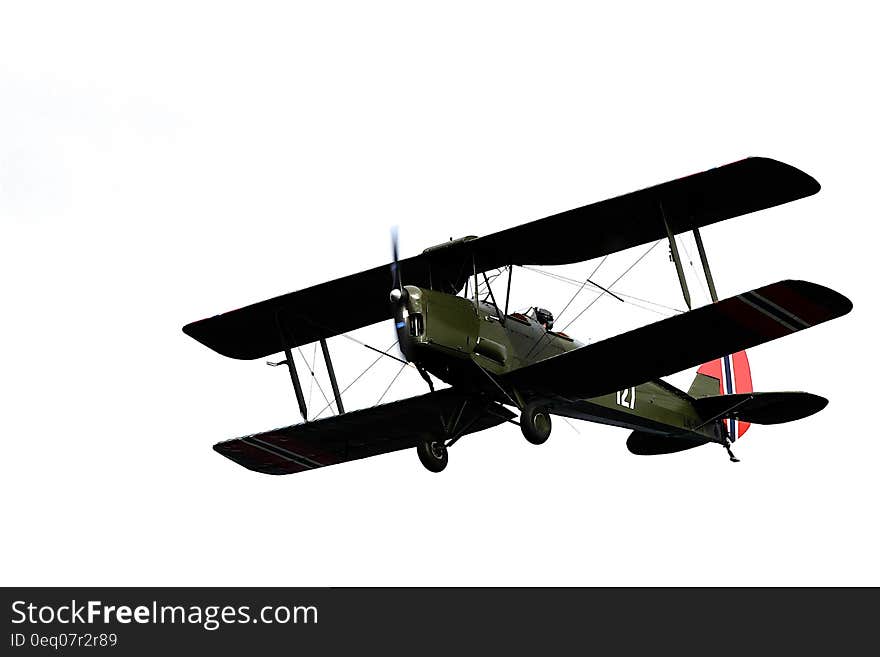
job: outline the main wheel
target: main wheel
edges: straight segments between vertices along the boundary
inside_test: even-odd
[[[533,444],[538,445],[542,444],[547,441],[551,432],[552,426],[550,415],[545,407],[535,404],[528,404],[522,412],[520,419],[520,426],[523,434],[527,441]]]
[[[431,440],[422,442],[417,445],[417,453],[420,460],[424,467],[431,472],[438,473],[445,469],[448,463],[448,450],[443,440]]]

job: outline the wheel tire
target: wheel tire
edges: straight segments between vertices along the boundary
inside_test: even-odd
[[[539,445],[545,443],[549,437],[552,429],[552,424],[551,419],[546,407],[536,404],[528,404],[521,414],[520,421],[520,426],[523,434],[527,441],[532,444]]]
[[[422,442],[417,445],[417,454],[423,466],[431,472],[438,473],[444,470],[448,463],[448,450],[443,440],[431,440]]]

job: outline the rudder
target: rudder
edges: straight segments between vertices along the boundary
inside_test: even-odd
[[[692,397],[699,398],[724,395],[753,393],[752,380],[748,358],[745,351],[740,351],[732,354],[703,364],[698,370],[696,377],[690,387],[688,392]],[[752,423],[731,418],[724,421],[732,441],[742,437]]]

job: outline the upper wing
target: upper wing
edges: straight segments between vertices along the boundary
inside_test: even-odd
[[[188,324],[182,328],[186,334],[223,355],[239,359],[255,359],[282,351],[284,347],[280,332],[284,329],[287,346],[291,348],[354,330],[393,317],[388,295],[393,283],[389,264],[337,279]],[[430,264],[427,256],[421,255],[400,261],[400,270],[407,285],[428,286],[454,293],[462,287],[468,272],[452,265]]]
[[[585,261],[666,236],[660,206],[673,233],[678,233],[815,194],[820,186],[812,177],[791,166],[768,158],[747,159],[541,219],[479,238],[466,238],[427,249],[423,254],[403,260],[400,265],[404,283],[455,293],[461,290],[470,272],[491,270],[511,264],[554,265]],[[282,351],[281,325],[290,348],[378,322],[393,316],[387,295],[392,286],[390,265],[385,265],[188,324],[183,332],[216,351],[232,358],[254,359]]]
[[[794,167],[769,158],[752,157],[723,166],[558,214],[439,250],[437,256],[446,258],[446,262],[468,261],[473,255],[478,270],[489,270],[511,264],[556,265],[584,261],[665,237],[666,233],[660,210],[661,204],[671,231],[675,234],[799,199],[817,193],[821,187],[815,179]]]
[[[445,428],[456,421],[464,430],[461,435],[473,433],[496,426],[513,417],[511,412],[499,404],[468,396],[450,388],[420,396],[324,419],[221,442],[213,446],[216,451],[249,469],[266,474],[290,474],[412,447],[430,436],[442,436]]]
[[[520,390],[550,397],[588,398],[616,391],[685,369],[816,325],[848,313],[853,306],[847,298],[828,288],[804,281],[789,280],[776,283],[687,312],[539,362],[511,372],[504,378]]]

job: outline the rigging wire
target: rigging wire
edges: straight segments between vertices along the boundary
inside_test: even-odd
[[[613,287],[653,250],[662,240],[658,240],[650,247],[625,270],[617,279],[608,286],[608,291]],[[566,324],[561,330],[564,331],[574,322],[578,319],[601,298],[605,295],[605,291],[597,296],[573,319]]]
[[[487,303],[490,301],[489,297],[489,293],[491,282],[492,282],[502,275],[505,268],[498,268],[493,275],[488,275],[484,274],[486,277],[486,282],[480,282],[478,279],[478,297],[481,293],[487,296],[483,299],[483,303]]]
[[[383,351],[364,342],[346,333],[340,333],[339,336],[351,341],[377,353],[384,355],[397,361],[398,362],[403,363],[407,361],[387,353],[388,350]],[[330,335],[334,333],[326,327],[322,326],[316,322],[312,321],[315,326],[324,330]],[[394,344],[397,343],[396,339]]]
[[[314,374],[310,382],[308,396],[307,405],[306,403],[307,408],[311,405],[311,401],[315,379]],[[313,343],[313,353],[311,365],[311,371],[314,372],[314,366],[316,358],[317,343]]]
[[[700,282],[700,288],[706,302],[708,304],[711,300],[704,278],[697,270],[692,258],[688,250],[684,238],[680,242],[684,250],[695,277]]]
[[[403,364],[399,369],[375,404],[373,406],[378,406],[381,402],[392,386],[406,367],[407,364]]]
[[[339,335],[366,348],[405,364],[411,364],[397,357],[387,353],[387,352],[391,347],[383,351],[347,334],[344,333]],[[393,347],[397,342],[396,340],[395,343],[391,345]]]
[[[657,246],[661,240],[658,240],[640,256],[616,279],[607,288],[599,286],[602,291],[579,313],[561,329],[556,332],[563,332],[585,313],[591,307],[601,298],[606,294],[617,296],[611,292],[611,288],[615,285],[625,276],[645,257]],[[548,331],[538,339],[527,352],[526,356],[530,355],[538,346],[541,346],[541,350],[537,352],[539,356],[546,348],[549,343],[544,344],[543,340],[549,333]]]
[[[598,270],[604,264],[608,257],[607,253],[592,272],[583,282],[578,289],[559,313],[557,315],[556,320],[557,322],[562,315],[569,307],[575,299],[588,283],[592,283],[591,280]]]
[[[612,293],[618,297],[622,297],[624,301],[634,306],[664,317],[672,316],[672,314],[682,314],[684,310],[618,291]],[[530,267],[523,267],[530,271],[556,280],[573,286],[580,287],[581,281],[553,272],[549,272]],[[590,292],[596,295],[600,294],[600,290],[590,290]],[[666,311],[671,312],[663,312],[656,309],[661,308]],[[650,306],[656,306],[657,308],[649,307]]]
[[[320,384],[317,380],[313,369],[309,367],[308,361],[302,352],[301,347],[297,346],[297,350],[304,363],[309,371],[311,375],[311,379],[317,386],[321,394],[328,406],[330,405],[330,403]]]
[[[577,429],[575,425],[567,418],[564,416],[558,416],[560,417],[574,430],[576,434],[580,435],[581,432]]]
[[[588,282],[605,292],[610,292],[608,289],[598,285],[590,280],[609,257],[607,253],[593,271],[579,287],[562,310],[557,317],[562,315],[585,287]],[[539,338],[539,339],[529,350],[528,355],[540,344],[541,344],[548,334],[547,332]],[[616,297],[622,301],[624,300],[619,297]]]
[[[396,339],[392,344],[383,351],[380,354],[371,364],[356,377],[340,392],[340,396],[347,391],[361,378],[377,363],[381,360],[382,355],[390,356],[387,352],[398,343]],[[319,411],[315,418],[316,419],[331,406],[329,401],[326,406]],[[362,343],[365,346],[370,346]],[[371,347],[373,349],[378,350]]]

